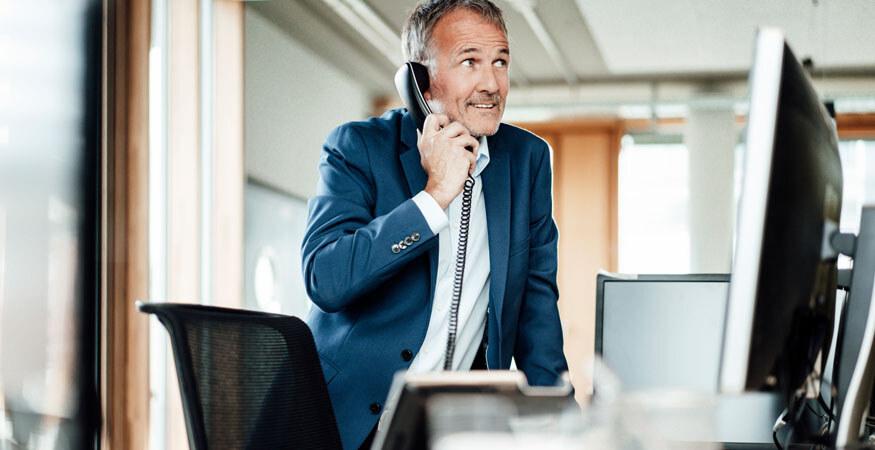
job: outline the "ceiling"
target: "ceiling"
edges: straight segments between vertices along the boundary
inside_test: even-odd
[[[671,86],[686,92],[716,92],[725,84],[726,96],[736,96],[743,87],[751,61],[756,29],[761,26],[781,27],[798,58],[811,57],[819,75],[815,80],[830,86],[832,95],[875,97],[875,0],[673,0],[660,2],[647,0],[497,0],[505,15],[513,59],[511,67],[512,88],[509,103],[548,105],[566,102],[603,102],[616,97],[620,102],[651,101],[661,95],[664,100]],[[400,61],[400,28],[416,0],[270,0],[246,3],[307,46],[363,83],[374,95],[393,96],[392,77]]]
[[[592,27],[595,39],[612,73],[743,72],[750,65],[755,32],[761,26],[777,27],[783,30],[798,58],[809,57],[822,69],[875,68],[875,3],[871,0],[674,0],[663,2],[646,2],[638,0],[580,0],[576,3]]]

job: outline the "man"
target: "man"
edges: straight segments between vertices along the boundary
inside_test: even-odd
[[[509,86],[510,54],[502,12],[488,0],[433,0],[420,3],[409,16],[403,32],[405,58],[428,66],[431,86],[424,94],[435,114],[428,115],[420,135],[406,110],[388,111],[383,117],[342,125],[329,135],[323,149],[317,195],[309,203],[309,221],[303,245],[303,270],[308,294],[317,306],[309,316],[344,447],[355,448],[371,440],[395,371],[404,370],[419,372],[441,370],[445,364],[461,210],[461,192],[469,174],[474,179],[464,276],[458,309],[456,345],[451,364],[453,371],[474,368],[508,369],[513,357],[532,385],[550,385],[568,368],[562,352],[562,332],[557,309],[556,264],[557,231],[552,216],[550,149],[545,142],[527,131],[500,123]]]

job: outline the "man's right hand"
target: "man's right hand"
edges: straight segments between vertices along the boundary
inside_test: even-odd
[[[421,135],[418,140],[418,146],[421,158],[421,164],[428,176],[428,180],[425,191],[431,195],[443,209],[447,208],[454,198],[463,190],[465,181],[474,170],[479,143],[462,124],[450,121],[447,115],[436,113],[426,116]],[[474,150],[469,152],[465,147],[469,147]]]

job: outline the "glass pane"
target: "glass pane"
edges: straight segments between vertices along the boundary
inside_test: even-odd
[[[619,271],[625,273],[687,273],[690,266],[690,246],[689,226],[687,218],[689,204],[687,148],[682,144],[637,144],[628,136],[624,140],[619,159]]]
[[[306,226],[307,208],[305,200],[249,180],[245,192],[245,221],[244,234],[245,272],[244,276],[246,308],[306,317],[312,304],[306,294],[301,275],[301,244]]]

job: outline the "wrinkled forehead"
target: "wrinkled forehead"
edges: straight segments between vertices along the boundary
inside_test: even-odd
[[[495,54],[509,54],[509,44],[505,31],[497,24],[493,23],[475,11],[459,8],[440,19],[435,26],[429,43],[432,51],[437,52],[437,56],[450,56],[465,53],[478,53],[490,55]]]

